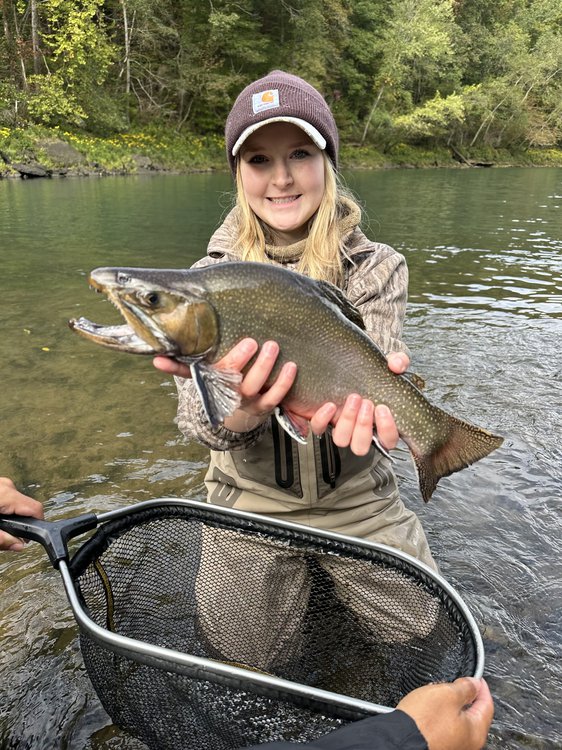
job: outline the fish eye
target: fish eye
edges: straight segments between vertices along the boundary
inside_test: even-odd
[[[144,296],[144,300],[149,306],[154,307],[158,305],[160,301],[160,296],[157,292],[153,291],[148,293]]]

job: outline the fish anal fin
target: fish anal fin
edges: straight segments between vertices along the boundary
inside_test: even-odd
[[[439,410],[442,418],[445,438],[432,450],[424,452],[418,450],[408,439],[404,438],[411,450],[418,475],[420,490],[424,501],[428,502],[441,478],[448,476],[467,467],[490,454],[494,450],[502,445],[503,438]]]
[[[379,452],[391,461],[393,461],[393,459],[389,452],[386,450],[380,442],[377,435],[375,434],[374,433],[372,440],[372,441],[375,446],[379,451]]]
[[[309,422],[305,418],[295,414],[289,410],[285,409],[282,407],[277,407],[275,410],[275,415],[277,420],[280,425],[293,439],[302,444],[306,443],[309,430]]]

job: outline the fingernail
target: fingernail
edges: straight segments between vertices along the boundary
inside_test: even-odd
[[[254,352],[257,347],[255,340],[250,338],[242,340],[239,345],[246,353]]]
[[[376,408],[376,416],[385,419],[390,417],[391,413],[389,409],[386,405],[382,404],[378,404]]]
[[[292,362],[287,362],[283,367],[283,368],[285,375],[293,377],[297,370],[297,366],[296,363]]]
[[[403,372],[407,369],[409,362],[408,358],[403,354],[398,352],[390,355],[388,359],[389,363],[392,362],[392,370],[396,373]]]
[[[360,410],[359,415],[364,418],[368,418],[372,413],[372,411],[373,411],[371,402],[367,401],[364,401],[361,406]]]
[[[359,409],[359,406],[362,400],[361,398],[362,397],[357,394],[350,394],[352,395],[348,396],[347,402],[347,406],[350,407],[354,408]]]

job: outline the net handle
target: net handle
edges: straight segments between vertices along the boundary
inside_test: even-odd
[[[26,516],[12,515],[0,515],[0,530],[24,539],[39,542],[45,549],[54,568],[58,568],[60,561],[68,559],[68,551],[67,544],[70,539],[89,530],[96,528],[99,521],[95,514],[85,514],[73,518],[54,521],[47,521]]]

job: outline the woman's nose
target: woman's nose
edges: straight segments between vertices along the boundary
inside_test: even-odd
[[[278,187],[285,187],[289,185],[293,182],[292,174],[289,166],[284,160],[280,160],[275,166],[273,178],[274,184]]]

